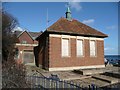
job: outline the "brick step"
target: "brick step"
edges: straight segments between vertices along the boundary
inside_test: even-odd
[[[105,81],[112,84],[117,83],[118,83],[118,79],[108,76],[102,75],[96,75],[92,76],[93,78],[98,79],[104,81]]]
[[[120,73],[118,72],[105,72],[104,75],[111,76],[116,78],[120,78]]]
[[[66,77],[67,78],[62,78],[62,80],[73,80],[82,79],[91,78],[91,76],[80,76],[76,75],[78,76],[72,76],[74,77],[70,76]]]
[[[107,70],[107,72],[112,70],[99,69],[95,69],[87,70],[82,69],[84,70],[80,70],[76,71],[83,75],[89,75],[96,74],[105,73]]]

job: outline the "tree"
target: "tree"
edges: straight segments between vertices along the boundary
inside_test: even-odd
[[[11,15],[4,11],[2,11],[2,88],[22,88],[29,87],[29,84],[27,83],[25,78],[26,74],[26,69],[24,65],[22,64],[17,64],[14,59],[14,48],[15,42],[17,39],[13,32],[12,31],[17,24],[18,26],[18,23],[16,19]]]
[[[6,61],[10,59],[10,58],[13,59],[14,57],[14,51],[13,53],[14,49],[14,44],[17,38],[15,36],[12,31],[15,26],[19,24],[18,23],[16,19],[11,15],[4,11],[2,11],[2,57],[3,57],[2,61]]]

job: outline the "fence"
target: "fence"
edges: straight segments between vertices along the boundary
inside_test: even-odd
[[[56,89],[61,88],[68,88],[72,90],[74,89],[77,90],[75,89],[80,90],[87,89],[91,90],[95,90],[98,88],[96,86],[92,84],[92,85],[87,86],[89,87],[82,87],[80,84],[74,83],[70,81],[64,81],[54,78],[41,77],[35,76],[27,76],[26,79],[27,77],[27,81],[31,83],[31,88],[52,88]]]

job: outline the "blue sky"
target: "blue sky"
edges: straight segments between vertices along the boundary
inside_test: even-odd
[[[70,3],[72,15],[72,18],[76,19],[102,32],[109,35],[109,37],[105,39],[105,55],[118,54],[118,3],[116,2],[112,3],[114,2],[73,2],[71,3]],[[18,20],[20,25],[19,26],[24,29],[25,28],[29,30],[29,31],[33,31],[38,32],[43,31],[46,29],[47,25],[46,21],[47,17],[47,8],[48,10],[48,18],[50,21],[48,24],[49,27],[51,25],[61,17],[65,17],[66,8],[66,4],[68,3],[60,2],[31,2],[33,3],[28,2],[24,3],[26,2],[7,2],[9,3],[5,3],[4,6],[3,6],[6,11],[14,16]]]

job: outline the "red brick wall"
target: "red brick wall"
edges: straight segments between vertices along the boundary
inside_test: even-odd
[[[103,65],[104,63],[104,42],[100,40],[98,40],[96,41],[97,45],[97,57],[90,57],[89,41],[90,40],[85,39],[84,42],[84,55],[85,53],[84,57],[77,57],[76,52],[76,40],[75,38],[71,38],[70,41],[70,48],[71,52],[70,55],[72,56],[68,57],[61,57],[61,38],[57,37],[50,37],[49,42],[49,66],[50,68],[59,67],[69,67],[74,66],[72,67],[78,66],[82,66],[97,65]]]
[[[39,46],[35,47],[36,49],[35,53],[36,59],[35,57],[36,61],[37,66],[43,65],[42,66],[42,68],[48,69],[49,65],[48,56],[48,47],[49,43],[48,40],[48,36],[44,36],[39,39],[39,44],[40,42]]]
[[[23,63],[23,51],[25,50],[33,50],[33,46],[16,46],[17,49],[18,47],[19,53],[19,59],[17,60],[19,63]],[[19,52],[21,52],[22,50],[22,53]]]
[[[38,44],[38,41],[34,40],[29,36],[31,35],[28,35],[28,33],[26,31],[24,32],[20,35],[18,39],[19,39],[19,43],[23,44],[22,43],[22,41],[27,41],[26,45],[27,44]],[[23,52],[25,50],[33,50],[34,46],[26,46],[22,45],[20,46],[21,45],[15,47],[19,49],[18,50]],[[16,61],[20,62],[23,62],[23,53],[19,53],[19,59]]]
[[[29,36],[27,32],[24,32],[19,38],[20,43],[22,43],[23,40],[28,42],[26,43],[28,44],[33,44],[34,42],[30,36]]]
[[[38,41],[34,40],[34,44],[38,44]]]

